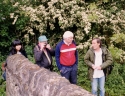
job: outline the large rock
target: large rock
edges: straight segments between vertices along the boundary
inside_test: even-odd
[[[22,55],[17,54],[12,56],[11,56],[7,58],[7,73],[6,90],[6,96],[92,96],[89,92],[76,85],[72,84],[66,79],[58,74],[54,72],[50,72],[49,70],[42,68],[39,67],[31,62],[26,58]]]

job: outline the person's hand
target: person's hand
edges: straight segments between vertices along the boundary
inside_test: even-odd
[[[93,63],[92,65],[93,70],[94,69],[101,70],[101,67],[99,66],[95,66]]]
[[[96,69],[101,70],[101,67],[99,66],[97,66]]]
[[[5,71],[6,69],[4,65],[6,64],[4,62],[1,67],[2,71]]]
[[[63,70],[60,70],[60,74],[62,71]]]
[[[4,67],[2,67],[2,71],[5,71],[6,68]]]
[[[47,43],[46,48],[51,49],[50,44],[48,44]]]
[[[45,47],[45,43],[39,43],[40,48],[41,52]]]
[[[92,68],[95,69],[96,69],[96,67],[93,63],[92,65]]]

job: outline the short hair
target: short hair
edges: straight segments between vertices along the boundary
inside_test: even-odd
[[[96,37],[92,39],[92,41],[95,40],[98,42],[96,43],[100,43],[100,48],[102,46],[102,42],[100,38],[98,37]]]
[[[65,38],[72,37],[75,35],[70,31],[65,31],[67,32],[64,32],[63,36],[63,40]]]

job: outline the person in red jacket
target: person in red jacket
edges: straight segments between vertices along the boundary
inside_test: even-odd
[[[77,84],[77,73],[78,57],[78,53],[76,49],[76,45],[73,39],[74,36],[72,32],[70,31],[66,31],[63,35],[63,40],[58,43],[56,47],[55,54],[56,63],[61,75],[62,76],[69,80],[71,82],[69,83],[76,84]]]

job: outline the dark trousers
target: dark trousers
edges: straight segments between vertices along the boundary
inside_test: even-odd
[[[61,70],[61,76],[62,76],[69,80],[71,84],[77,84],[77,66],[75,64],[74,66],[66,67],[68,66],[63,66]]]

